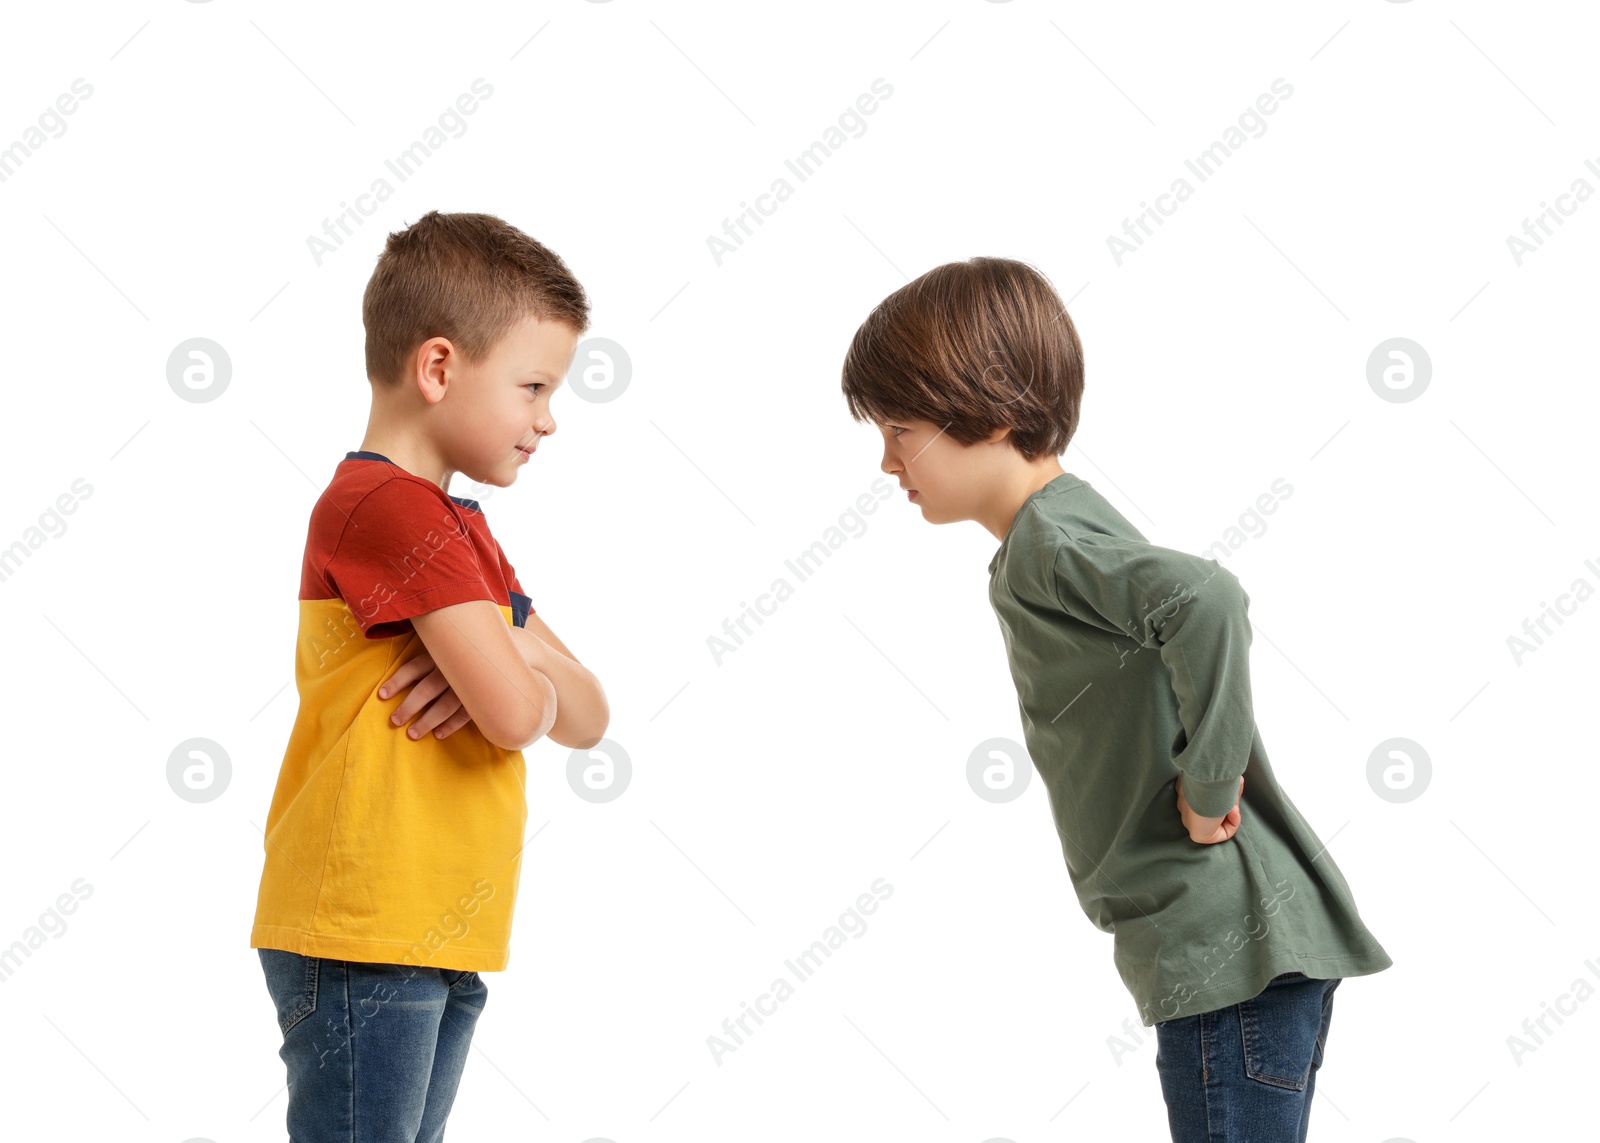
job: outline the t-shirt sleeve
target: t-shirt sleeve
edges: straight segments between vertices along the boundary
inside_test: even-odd
[[[390,638],[412,632],[411,617],[450,605],[478,599],[494,601],[467,526],[439,497],[415,481],[395,477],[376,488],[353,507],[327,568],[328,578],[349,607],[368,639]]]
[[[1061,607],[1074,618],[1135,640],[1142,648],[1157,650],[1169,671],[1184,734],[1171,759],[1183,776],[1184,799],[1202,817],[1222,817],[1236,804],[1239,778],[1248,765],[1255,733],[1248,655],[1253,633],[1247,615],[1249,598],[1236,576],[1216,562],[1130,538],[1090,534],[1065,539],[1057,550],[1053,567],[1056,590]]]

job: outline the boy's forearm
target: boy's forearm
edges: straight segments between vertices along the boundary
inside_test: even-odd
[[[600,683],[592,672],[546,643],[532,632],[520,627],[510,627],[515,643],[530,667],[545,674],[555,687],[557,695],[556,719],[546,736],[559,744],[577,749],[588,749],[601,740],[609,723],[609,707]]]

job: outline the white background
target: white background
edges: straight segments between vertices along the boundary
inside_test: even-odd
[[[568,751],[545,741],[528,751],[530,827],[509,970],[494,974],[447,1137],[617,1140],[1166,1138],[1153,1041],[1071,890],[1041,782],[1002,806],[975,796],[964,775],[974,745],[1022,733],[985,572],[998,542],[974,523],[931,529],[897,492],[720,667],[706,641],[844,513],[879,473],[881,436],[846,415],[838,374],[851,334],[881,297],[937,264],[988,253],[1036,264],[1067,299],[1088,361],[1082,427],[1063,459],[1157,543],[1198,553],[1222,537],[1280,477],[1295,491],[1225,563],[1250,591],[1257,719],[1281,782],[1329,847],[1394,968],[1341,985],[1315,1101],[1314,1140],[1487,1140],[1588,1112],[1600,1003],[1587,999],[1519,1062],[1507,1039],[1595,971],[1593,742],[1576,717],[1593,700],[1597,603],[1588,598],[1519,663],[1507,639],[1581,580],[1600,585],[1592,492],[1596,202],[1584,202],[1519,266],[1506,239],[1600,164],[1594,16],[1583,4],[1383,3],[1079,6],[1058,3],[274,5],[215,2],[19,7],[6,15],[0,145],[18,139],[80,77],[94,92],[3,184],[6,463],[0,543],[29,549],[0,585],[11,716],[0,947],[22,939],[79,877],[93,892],[0,986],[6,1115],[73,1138],[233,1143],[284,1138],[285,1083],[273,1010],[249,938],[269,799],[294,713],[293,655],[301,558],[310,506],[366,425],[360,295],[385,236],[431,209],[495,212],[559,252],[591,293],[595,334],[626,347],[633,377],[609,404],[557,393],[558,429],[512,487],[478,494],[536,609],[603,681],[635,777],[622,798],[595,806],[567,787]],[[880,877],[895,889],[869,924],[718,1067],[705,1042]],[[494,95],[335,252],[315,261],[306,242],[481,76]],[[894,94],[720,266],[706,242],[881,77]],[[166,383],[167,355],[192,336],[224,346],[233,377],[216,401],[182,401]],[[221,797],[194,805],[168,787],[167,756],[193,736],[218,742],[233,767]],[[1426,348],[1432,383],[1415,401],[1383,400],[1367,383],[1368,354],[1394,336]],[[1414,801],[1386,801],[1367,782],[1368,754],[1394,736],[1425,749],[1433,780]],[[1294,94],[1203,184],[1186,168],[1282,77]],[[1195,192],[1120,266],[1106,240],[1182,176]],[[53,521],[48,510],[81,478],[93,494]]]

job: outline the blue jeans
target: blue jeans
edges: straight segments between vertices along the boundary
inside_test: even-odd
[[[287,1125],[291,1143],[440,1143],[464,1065],[474,1028],[489,991],[477,972],[304,956],[284,950],[257,949],[284,1040],[279,1054],[287,1066],[288,1094]]]
[[[1317,1070],[1321,1064],[1332,1011],[1333,994],[1341,979],[1308,979],[1303,973],[1291,972],[1274,977],[1260,994],[1233,1006],[1157,1023],[1157,1062],[1173,1143],[1305,1143]]]

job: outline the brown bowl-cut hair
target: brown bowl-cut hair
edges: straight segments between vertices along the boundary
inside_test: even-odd
[[[1084,364],[1078,334],[1057,292],[1041,272],[1023,262],[995,257],[979,257],[938,266],[884,298],[859,327],[845,356],[841,384],[854,420],[888,424],[906,420],[930,421],[963,445],[973,445],[1003,426],[1011,429],[1009,439],[1026,460],[1063,453],[1076,430],[1084,382]]]
[[[480,364],[502,338],[527,317],[565,323],[581,336],[589,326],[589,308],[585,291],[557,254],[497,216],[480,213],[443,213],[430,210],[409,227],[390,234],[364,292],[362,307],[367,375],[374,383],[387,387],[399,384],[409,357],[422,342],[438,335],[449,339],[470,364]]]

